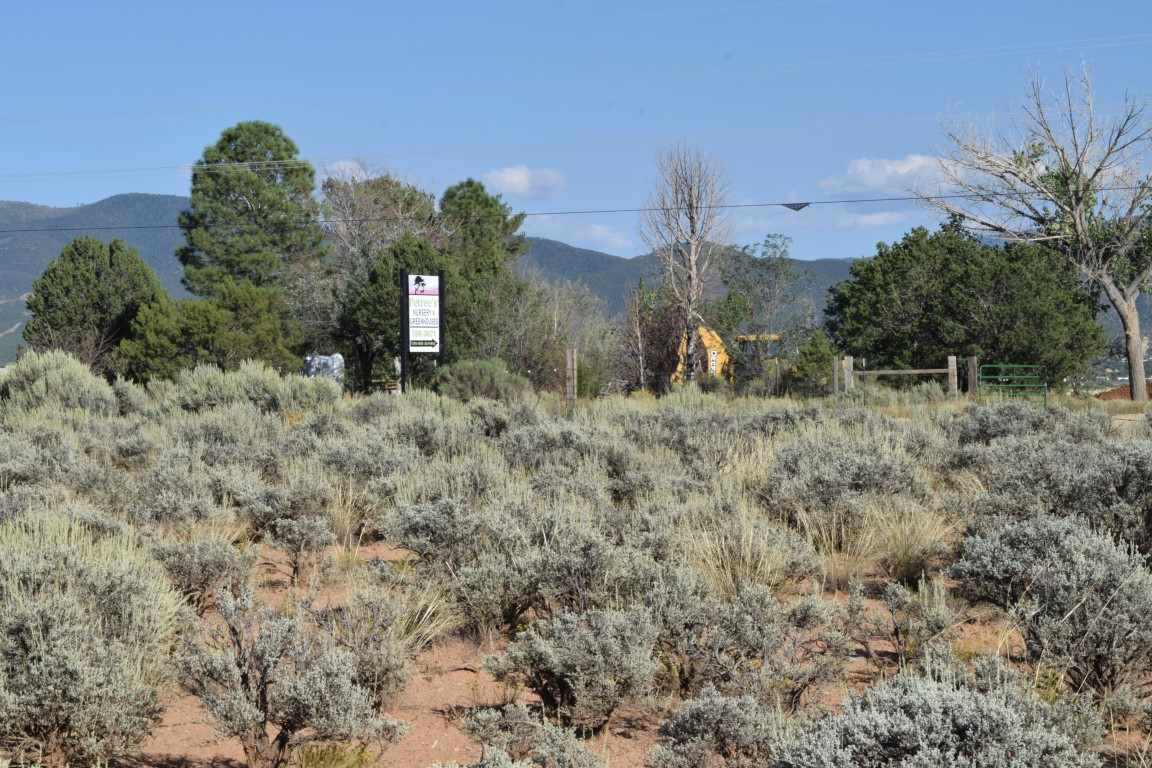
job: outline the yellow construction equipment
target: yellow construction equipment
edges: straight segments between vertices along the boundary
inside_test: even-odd
[[[695,370],[699,373],[716,377],[729,378],[730,357],[724,343],[720,336],[703,324],[697,327],[697,343],[696,350],[697,360],[693,362]],[[681,383],[684,379],[685,360],[687,343],[687,338],[682,338],[679,346],[677,367],[671,378],[672,383]]]

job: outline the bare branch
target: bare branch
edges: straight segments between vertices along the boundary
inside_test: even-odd
[[[705,157],[681,145],[665,153],[658,160],[659,179],[642,223],[642,235],[646,243],[661,258],[665,281],[679,305],[686,342],[685,379],[692,380],[696,326],[699,322],[704,283],[717,251],[723,247],[724,225],[721,213],[725,198],[725,185],[719,169]]]
[[[1086,279],[1102,288],[1125,325],[1134,396],[1146,399],[1138,317],[1134,301],[1152,275],[1152,254],[1148,253],[1152,192],[1148,163],[1152,142],[1152,125],[1145,120],[1143,106],[1127,98],[1116,116],[1103,122],[1095,111],[1091,83],[1086,74],[1078,78],[1066,77],[1059,95],[1050,100],[1038,82],[1032,82],[1023,112],[1026,122],[1017,137],[993,139],[949,133],[953,153],[941,163],[944,178],[969,199],[943,199],[920,192],[923,201],[965,222],[969,228],[1013,240],[1041,243],[1063,255]]]

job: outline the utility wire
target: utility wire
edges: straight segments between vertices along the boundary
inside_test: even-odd
[[[1020,194],[1004,193],[957,193],[951,194],[916,196],[897,196],[824,200],[720,204],[704,207],[713,210],[782,207],[798,212],[810,206],[827,205],[854,205],[899,202],[913,202],[963,199],[980,201],[998,198],[1020,198]],[[0,235],[34,233],[111,231],[120,230],[164,230],[181,228],[179,224],[118,224],[112,225],[57,227],[35,227],[0,229]],[[579,209],[523,212],[518,215],[525,217],[596,215],[687,210],[687,207],[637,207],[631,208]],[[278,222],[279,226],[305,226],[313,224],[360,223],[378,223],[402,220],[402,217],[334,218],[302,221],[297,224],[290,222]],[[198,225],[211,229],[243,228],[258,225],[254,224],[208,224]],[[1129,191],[1142,188],[1137,186],[1103,187],[1097,191]]]
[[[290,169],[300,167],[313,167],[313,163],[305,159],[288,160],[238,161],[226,161],[210,163],[199,162],[190,164],[108,169],[46,171],[22,173],[8,173],[0,174],[0,181],[19,180],[43,177],[61,177],[142,173],[157,171],[185,170],[193,173],[222,171],[236,169],[257,170],[269,170]]]

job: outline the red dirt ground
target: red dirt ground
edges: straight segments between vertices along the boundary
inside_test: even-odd
[[[1125,385],[1120,387],[1115,388],[1101,392],[1095,395],[1096,399],[1107,401],[1124,401],[1131,400],[1131,391],[1129,385]],[[1148,379],[1148,388],[1152,389],[1152,379]]]
[[[491,647],[485,648],[470,641],[453,639],[419,656],[410,682],[388,715],[407,724],[407,734],[397,743],[386,748],[377,759],[377,766],[416,768],[445,762],[466,764],[480,758],[481,750],[454,723],[469,710],[479,707],[499,706],[513,700],[512,694],[482,669],[484,657],[498,649]],[[174,690],[169,694],[163,719],[132,764],[153,766],[186,763],[201,766],[241,763],[245,760],[239,741],[217,735],[210,718],[196,698]],[[645,753],[655,742],[655,732],[664,713],[657,711],[627,710],[614,715],[614,724],[587,745],[605,758],[605,764],[614,768],[642,765]],[[527,703],[534,699],[529,693],[516,698]]]
[[[456,724],[472,708],[498,706],[515,701],[533,703],[532,693],[508,690],[483,670],[484,658],[498,651],[500,644],[483,644],[455,637],[439,644],[415,659],[409,683],[387,714],[407,724],[407,732],[397,743],[384,748],[374,763],[381,768],[424,768],[439,763],[467,764],[480,758],[481,750]],[[166,768],[239,768],[245,759],[238,740],[220,736],[196,698],[174,689],[166,694],[163,720],[133,758],[124,762],[132,768],[157,765]],[[607,768],[642,768],[647,751],[657,742],[657,728],[664,717],[675,708],[675,701],[649,701],[646,705],[618,712],[604,732],[586,745],[604,759]],[[998,610],[978,606],[964,610],[953,633],[952,646],[961,657],[997,651],[1002,657],[1017,660],[1023,656],[1023,642]],[[880,670],[862,654],[849,661],[841,678],[809,692],[804,709],[810,714],[837,709],[846,696],[863,691],[880,677],[897,671],[892,663]],[[269,553],[259,594],[267,604],[282,604],[291,594],[285,581],[273,575],[281,570],[280,555]],[[318,603],[340,604],[348,595],[344,585],[327,585],[315,595]],[[362,557],[396,557],[395,551],[379,546],[360,551]],[[867,600],[867,614],[878,617],[886,613],[881,601]],[[871,648],[881,657],[890,655],[891,645],[876,639]],[[824,596],[836,602],[846,599],[842,592]],[[1116,747],[1128,737],[1118,732],[1112,739]]]

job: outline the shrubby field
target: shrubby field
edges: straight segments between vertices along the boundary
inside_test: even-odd
[[[331,383],[281,375],[254,363],[228,373],[204,366],[148,388],[103,381],[63,353],[29,353],[0,380],[0,761],[82,765],[151,758],[176,706],[213,725],[220,754],[242,756],[252,768],[459,764],[487,767],[849,768],[1144,765],[1147,697],[1152,660],[1152,438],[1147,425],[1117,432],[1104,413],[1012,403],[958,406],[929,393],[893,397],[887,407],[850,402],[729,399],[685,389],[664,398],[603,398],[572,410],[477,370],[441,371],[435,392],[347,398]],[[413,693],[438,691],[445,674],[431,661],[449,643],[468,659],[454,671],[477,681],[468,701],[433,702],[422,721],[408,721]],[[409,745],[430,726],[469,742],[463,754]]]

